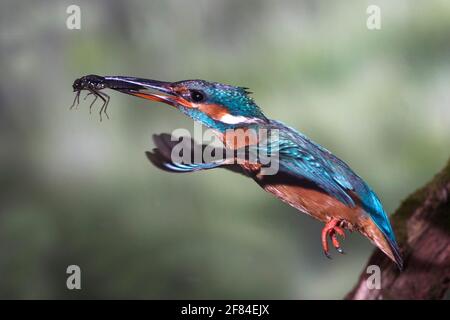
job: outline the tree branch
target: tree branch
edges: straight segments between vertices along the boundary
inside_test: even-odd
[[[370,258],[367,265],[378,265],[381,269],[381,290],[369,289],[366,284],[366,280],[370,275],[365,272],[365,268],[353,290],[346,295],[345,299],[443,299],[450,285],[450,160],[446,167],[426,185],[408,197],[400,206],[391,218],[405,262],[405,267],[402,272],[398,271],[395,265],[377,248]]]

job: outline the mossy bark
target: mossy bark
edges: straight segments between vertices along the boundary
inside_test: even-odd
[[[381,289],[371,289],[366,285],[369,275],[365,268],[353,290],[346,295],[345,299],[443,299],[450,286],[450,160],[446,167],[426,185],[408,197],[391,217],[391,221],[405,261],[405,269],[400,272],[392,262],[377,248],[370,258],[367,265],[378,265],[381,270]]]

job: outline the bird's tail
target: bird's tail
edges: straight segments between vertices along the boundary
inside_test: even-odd
[[[393,231],[389,222],[389,219],[382,208],[384,218],[381,222],[376,216],[372,215],[368,218],[362,223],[363,228],[359,231],[368,238],[382,251],[393,261],[395,262],[400,270],[403,270],[403,260]]]
[[[362,233],[367,237],[379,248],[396,263],[399,269],[403,270],[403,262],[398,245],[396,241],[394,232],[391,226],[388,216],[385,211],[381,202],[375,193],[366,184],[360,193],[364,210],[368,213],[368,217],[366,217],[362,223],[363,227]]]
[[[382,251],[392,260],[394,261],[400,270],[403,270],[403,262],[398,245],[393,235],[393,233],[389,235],[385,234],[381,228],[377,224],[375,220],[368,218],[364,224],[361,232],[368,238]]]

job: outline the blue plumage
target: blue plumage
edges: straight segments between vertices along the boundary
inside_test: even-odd
[[[315,143],[299,132],[277,121],[268,120],[244,88],[200,80],[186,80],[172,83],[131,77],[105,77],[107,87],[143,98],[166,103],[175,107],[193,119],[213,129],[228,148],[228,130],[241,128],[266,129],[270,132],[276,132],[268,145],[249,142],[243,146],[233,148],[248,148],[259,153],[259,148],[278,159],[279,172],[272,176],[261,174],[262,162],[256,165],[240,164],[240,171],[250,176],[267,191],[272,193],[286,203],[326,223],[322,233],[322,244],[325,252],[328,256],[328,246],[327,235],[331,238],[334,247],[340,252],[342,251],[336,238],[336,234],[344,235],[342,228],[354,228],[366,236],[402,268],[402,261],[392,228],[386,213],[378,197],[363,180],[346,164],[326,149]],[[210,169],[225,165],[230,168],[229,162],[181,164],[174,163],[170,157],[170,147],[163,152],[155,151],[147,154],[151,161],[162,169],[175,172],[189,172]],[[154,89],[157,93],[147,92]]]

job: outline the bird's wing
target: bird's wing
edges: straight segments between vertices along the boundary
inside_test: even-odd
[[[226,169],[237,173],[244,174],[242,167],[236,164],[228,164],[223,156],[219,161],[208,162],[180,161],[174,161],[172,154],[177,146],[181,143],[183,144],[180,149],[183,154],[184,151],[191,152],[191,154],[188,158],[195,161],[195,151],[202,155],[206,146],[198,144],[192,138],[184,137],[175,139],[169,134],[164,133],[153,135],[153,140],[156,146],[152,151],[145,152],[151,163],[160,169],[165,171],[179,173],[185,173],[222,167]]]
[[[353,182],[346,170],[348,167],[341,161],[335,157],[328,151],[321,147],[291,128],[286,128],[289,130],[278,130],[277,147],[273,148],[278,151],[279,167],[283,173],[298,177],[312,182],[331,195],[332,195],[348,206],[353,207],[355,203],[349,192],[354,190]]]

